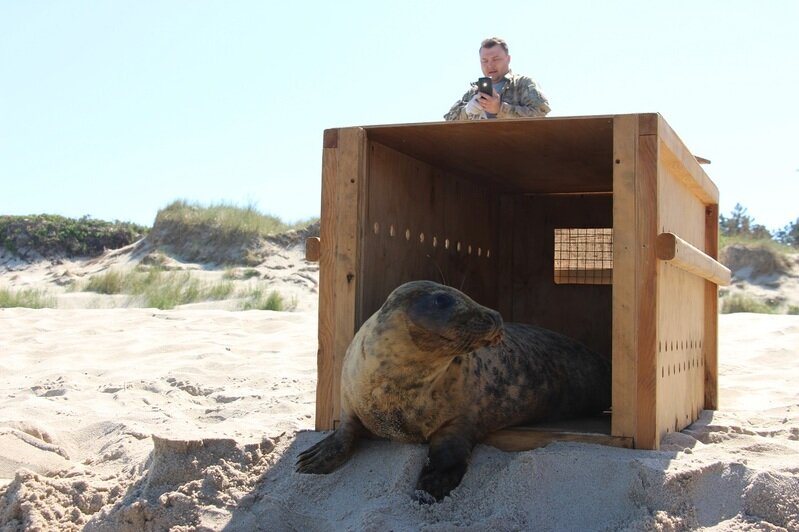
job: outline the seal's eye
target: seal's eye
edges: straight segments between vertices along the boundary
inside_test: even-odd
[[[435,296],[434,300],[434,304],[436,308],[441,309],[446,309],[451,307],[454,303],[454,299],[451,295],[444,293],[440,293]]]

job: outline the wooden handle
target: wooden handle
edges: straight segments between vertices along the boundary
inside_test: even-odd
[[[669,262],[676,267],[699,276],[720,286],[729,286],[731,278],[731,273],[729,269],[711,257],[674,234],[666,232],[658,235],[656,242],[656,252],[658,259]]]
[[[321,242],[319,237],[311,237],[306,239],[306,248],[305,259],[310,262],[319,262],[320,258],[320,252]]]

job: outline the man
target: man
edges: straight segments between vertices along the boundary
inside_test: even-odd
[[[504,40],[494,37],[483,41],[479,50],[482,71],[484,76],[491,78],[493,86],[492,95],[478,91],[476,81],[462,99],[454,104],[448,113],[444,116],[445,120],[473,120],[498,118],[502,119],[509,118],[543,117],[550,111],[548,100],[538,89],[534,81],[528,77],[511,73],[509,66],[511,57],[508,53],[508,47]]]

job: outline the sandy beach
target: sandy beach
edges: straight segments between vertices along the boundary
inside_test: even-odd
[[[426,446],[374,441],[363,443],[354,458],[330,476],[300,475],[293,471],[297,454],[324,436],[313,431],[316,377],[317,319],[313,282],[307,283],[295,312],[239,311],[202,307],[162,310],[142,308],[0,309],[0,530],[178,531],[327,530],[409,531],[494,530],[799,530],[799,315],[728,314],[720,316],[720,411],[706,411],[687,430],[665,436],[658,451],[628,450],[587,444],[557,443],[531,451],[509,453],[479,444],[462,484],[440,504],[424,506],[412,501],[413,486],[426,455]],[[19,266],[17,280],[33,270]]]

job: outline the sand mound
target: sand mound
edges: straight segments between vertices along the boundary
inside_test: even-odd
[[[791,259],[785,255],[768,246],[758,245],[732,244],[722,249],[720,253],[720,261],[730,269],[735,277],[753,280],[767,278],[772,279],[777,276],[789,273],[792,267]]]
[[[766,311],[796,314],[799,309],[799,253],[781,253],[768,246],[736,244],[725,247],[720,254],[720,259],[732,272],[732,285],[720,289],[722,308],[736,307],[736,299],[745,303],[750,300],[762,305]],[[737,304],[749,310],[754,308],[747,304]]]
[[[428,447],[378,441],[365,441],[351,460],[331,475],[303,475],[293,472],[297,455],[325,435],[312,432],[316,367],[316,313],[118,310],[54,310],[0,309],[2,389],[0,400],[0,456],[6,488],[0,488],[0,530],[182,530],[186,531],[323,530],[411,531],[492,530],[799,530],[799,404],[797,355],[799,316],[725,315],[720,317],[720,411],[706,412],[685,431],[665,436],[660,451],[627,450],[587,444],[557,443],[533,451],[506,453],[485,445],[478,446],[462,485],[440,504],[423,506],[412,499],[415,482]]]

